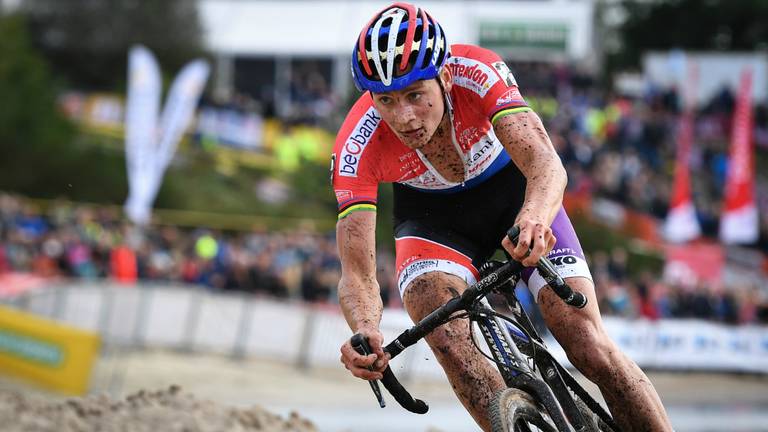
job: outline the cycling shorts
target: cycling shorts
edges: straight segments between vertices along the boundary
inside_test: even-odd
[[[441,194],[424,192],[399,184],[393,184],[396,251],[397,281],[401,297],[410,283],[419,276],[432,271],[438,271],[458,276],[469,284],[476,282],[478,275],[478,268],[501,247],[501,241],[507,230],[512,226],[524,200],[525,178],[513,163],[509,163],[505,168],[488,180],[470,189],[451,194]],[[548,256],[562,278],[579,277],[592,278],[580,244],[565,210],[560,208],[551,226],[557,242]],[[540,289],[547,284],[535,269],[525,269],[522,280],[537,300]]]

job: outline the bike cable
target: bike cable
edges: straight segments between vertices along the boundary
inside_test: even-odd
[[[495,364],[502,367],[507,368],[511,368],[510,366],[490,356],[483,351],[478,344],[474,334],[472,324],[477,322],[478,320],[470,316],[469,322],[469,326],[470,338],[474,346],[478,351],[483,356]],[[530,376],[530,372],[517,368],[512,368],[516,371]],[[476,314],[483,318],[488,318],[488,316],[484,314]],[[531,372],[535,372],[535,365],[531,370]],[[494,311],[492,315],[497,315]]]

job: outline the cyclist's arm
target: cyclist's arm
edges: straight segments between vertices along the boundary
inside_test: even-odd
[[[536,259],[554,246],[554,238],[551,234],[550,226],[562,204],[563,195],[567,181],[567,175],[560,159],[556,152],[538,115],[529,109],[501,116],[494,123],[494,131],[514,162],[526,178],[527,182],[524,202],[515,223],[521,226],[522,230],[519,243],[513,254],[517,258],[522,258],[532,241],[533,249],[530,257],[522,261],[526,265],[534,265]],[[535,242],[542,237],[545,241]]]
[[[376,213],[372,211],[361,211],[351,213],[338,221],[336,230],[338,246],[342,269],[342,274],[338,289],[339,301],[346,320],[351,329],[356,333],[360,327],[379,327],[383,307],[380,295],[380,290],[376,277],[375,246],[375,223]]]
[[[363,357],[356,353],[348,340],[341,347],[341,362],[357,377],[367,379],[382,379],[381,372],[386,368],[389,357],[383,353],[383,337],[379,329],[383,308],[379,285],[376,278],[375,243],[375,221],[376,213],[372,211],[359,211],[348,214],[337,222],[337,243],[342,266],[342,274],[338,289],[339,301],[346,320],[353,332],[361,334],[367,338],[373,354]],[[374,371],[367,370],[373,364]]]

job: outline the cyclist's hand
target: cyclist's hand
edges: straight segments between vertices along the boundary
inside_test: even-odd
[[[556,238],[548,225],[543,223],[528,219],[517,220],[516,224],[520,229],[517,246],[513,245],[506,235],[504,237],[502,241],[502,245],[507,252],[517,261],[521,262],[526,267],[535,267],[540,257],[545,256],[554,246],[556,242]],[[530,254],[527,252],[531,248]]]
[[[377,328],[358,328],[358,333],[367,338],[373,354],[366,356],[358,354],[352,346],[349,339],[345,341],[341,348],[341,362],[356,377],[368,380],[379,380],[383,378],[382,372],[386,369],[390,355],[383,352],[383,336]],[[373,365],[373,371],[367,368]]]

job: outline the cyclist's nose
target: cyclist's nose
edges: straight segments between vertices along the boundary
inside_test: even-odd
[[[394,114],[394,118],[397,125],[402,127],[406,127],[410,125],[416,121],[417,117],[413,107],[405,104],[403,104],[396,108]]]

